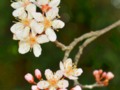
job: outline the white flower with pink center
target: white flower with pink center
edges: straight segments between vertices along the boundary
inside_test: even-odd
[[[54,11],[56,8],[57,10],[58,11],[58,5],[60,4],[60,0],[37,0],[37,4],[41,9],[43,13]],[[57,12],[57,13],[58,13],[58,12]]]
[[[38,88],[41,89],[46,89],[53,90],[62,89],[66,89],[67,88],[69,84],[67,80],[63,79],[62,80],[63,74],[61,70],[58,70],[54,75],[53,72],[49,69],[48,68],[45,72],[45,77],[46,75],[47,80],[43,80],[37,83]]]
[[[48,36],[49,40],[53,42],[56,41],[57,37],[57,36],[54,30],[60,29],[64,27],[65,26],[64,22],[56,18],[57,14],[57,12],[55,9],[54,11],[48,12],[46,13],[46,17],[44,17],[41,13],[35,12],[32,13],[33,16],[36,21],[40,23],[38,24],[42,27],[45,27],[43,29],[46,35]]]
[[[36,5],[32,3],[36,1],[34,0],[17,0],[17,1],[12,3],[11,5],[15,10],[13,12],[13,16],[16,17],[20,17],[24,16],[25,13],[26,15],[26,11],[30,13],[33,12],[37,11],[36,10]]]
[[[33,49],[33,54],[34,52],[35,57],[39,57],[41,54],[42,49],[40,45],[38,44],[42,44],[48,42],[49,42],[49,41],[46,35],[37,35],[33,33],[30,33],[28,37],[25,39],[20,41],[19,44],[19,50],[18,48],[19,53],[24,54],[28,52],[32,49]]]
[[[64,63],[60,62],[60,68],[63,72],[65,77],[66,77],[72,80],[78,79],[78,75],[79,77],[83,72],[84,71],[80,68],[76,68],[76,66],[72,63],[72,59],[68,58],[70,59],[67,59]]]

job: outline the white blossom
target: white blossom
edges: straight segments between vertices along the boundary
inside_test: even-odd
[[[45,17],[40,13],[36,12],[32,13],[32,14],[35,19],[35,20],[39,22],[39,26],[40,24],[44,29],[45,34],[47,35],[50,41],[56,41],[57,37],[57,36],[54,30],[63,28],[65,26],[64,22],[56,18],[57,12],[57,11],[55,8],[54,11],[51,11],[46,13],[46,17]]]
[[[28,52],[32,49],[33,49],[33,54],[34,52],[35,57],[39,57],[41,54],[42,49],[40,45],[41,44],[48,42],[49,42],[49,41],[46,35],[39,35],[37,36],[36,34],[30,33],[28,37],[25,39],[20,41],[19,44],[19,50],[18,48],[19,53],[24,54]]]
[[[34,0],[17,0],[17,1],[12,3],[11,5],[15,10],[13,12],[13,16],[16,17],[21,17],[25,15],[26,13],[26,11],[30,13],[33,12],[37,11],[36,10],[36,5],[32,3],[36,1]]]
[[[31,31],[36,33],[40,34],[44,31],[43,30],[42,26],[39,25],[39,23],[37,23],[37,20],[36,22],[30,14],[27,15],[27,14],[19,20],[20,21],[16,23],[10,28],[12,29],[10,29],[13,34],[15,34],[14,37],[15,40],[22,40],[26,39]]]
[[[69,59],[71,58],[67,59],[64,63],[60,62],[60,68],[63,72],[65,77],[66,77],[72,80],[78,79],[78,75],[79,77],[82,73],[84,71],[80,68],[75,68],[77,67],[73,64],[71,59]]]
[[[69,84],[67,80],[63,79],[61,79],[63,76],[63,74],[61,70],[58,70],[54,75],[53,72],[49,69],[48,68],[45,72],[45,77],[46,75],[47,80],[43,80],[39,82],[38,81],[37,87],[38,85],[39,89],[43,89],[56,90],[59,88],[60,89],[66,89],[67,88]]]

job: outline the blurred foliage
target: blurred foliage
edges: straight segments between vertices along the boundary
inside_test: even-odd
[[[42,45],[43,50],[42,54],[39,58],[35,58],[32,52],[24,55],[20,55],[18,52],[18,42],[12,40],[12,33],[10,32],[10,28],[13,23],[14,22],[11,22],[16,20],[12,17],[12,13],[13,9],[10,6],[10,2],[9,0],[5,0],[0,3],[0,73],[0,86],[1,90],[30,90],[30,86],[24,79],[24,75],[28,72],[33,73],[34,69],[38,68],[44,73],[45,68],[49,68],[54,71],[58,69],[59,61],[62,60],[64,53],[52,43],[51,42],[46,44]],[[120,9],[115,8],[112,4],[110,0],[62,0],[60,8],[60,12],[61,18],[66,24],[65,28],[64,29],[57,32],[58,36],[58,40],[62,42],[67,45],[75,38],[87,32],[101,29],[111,24],[116,21],[120,18]],[[108,87],[98,88],[92,89],[95,90],[117,90],[120,88],[119,83],[120,85],[120,65],[119,61],[120,55],[120,27],[118,27],[97,39],[85,49],[81,59],[78,66],[83,68],[84,72],[80,78],[80,82],[84,84],[89,84],[94,83],[94,79],[92,75],[92,71],[95,69],[99,69],[101,68],[106,71],[111,71],[115,74],[115,78],[111,81],[109,86]],[[72,52],[71,57],[75,57],[74,56],[78,49],[78,47]]]

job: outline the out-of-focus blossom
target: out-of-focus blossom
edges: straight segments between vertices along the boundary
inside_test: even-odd
[[[93,74],[95,78],[97,83],[100,84],[104,84],[102,85],[107,86],[108,85],[110,80],[114,78],[114,74],[112,72],[108,72],[107,74],[107,72],[103,72],[103,70],[94,70]]]
[[[72,80],[78,79],[78,75],[79,77],[83,72],[84,71],[80,68],[76,68],[76,66],[72,63],[72,59],[68,58],[70,59],[68,59],[64,62],[62,62],[64,63],[60,62],[60,68],[63,72],[65,77],[66,77]]]

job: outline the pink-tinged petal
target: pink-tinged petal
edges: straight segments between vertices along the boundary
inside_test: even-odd
[[[34,90],[39,90],[39,89],[36,85],[32,85],[31,89]]]
[[[78,85],[73,88],[70,90],[82,90],[82,88]]]
[[[60,64],[60,68],[63,72],[65,70],[64,67],[63,63],[61,61]]]
[[[30,4],[28,5],[27,5],[26,9],[29,13],[36,12],[36,5],[34,4]]]
[[[107,75],[107,79],[109,79],[109,80],[114,78],[114,74],[112,72],[108,72]]]
[[[72,60],[73,59],[69,58],[64,62],[64,65],[65,69],[70,68],[71,68],[73,64],[72,65]]]
[[[59,88],[64,89],[68,87],[69,85],[68,81],[66,80],[60,80],[57,85],[58,85]]]
[[[19,50],[18,48],[19,53],[24,54],[28,52],[29,52],[30,48],[30,44],[26,42],[20,41],[19,44]]]
[[[60,3],[60,0],[51,0],[51,3],[50,1],[49,6],[53,7],[57,7]]]
[[[45,5],[49,3],[49,0],[37,0],[38,5]]]
[[[42,14],[41,13],[33,12],[32,15],[36,21],[40,22],[44,21],[44,18]]]
[[[21,7],[22,7],[23,3],[24,2],[19,1],[17,2],[13,2],[11,5],[12,8],[17,9]]]
[[[25,14],[25,12],[24,8],[19,8],[15,10],[14,10],[12,14],[13,14],[14,17],[20,17],[24,12]]]
[[[83,71],[80,67],[79,69],[75,69],[74,72],[74,76],[80,76],[83,72]]]
[[[12,33],[16,33],[16,31],[21,30],[25,27],[24,26],[23,24],[18,22],[19,23],[14,24],[10,29]]]
[[[39,35],[37,38],[37,42],[41,44],[49,42],[49,40],[47,36],[45,35]]]
[[[53,79],[54,76],[52,71],[50,69],[46,69],[48,70],[45,70],[45,75],[47,79],[48,80]]]
[[[57,17],[55,16],[58,16],[58,10],[59,12],[58,8],[54,8],[50,9],[46,14],[46,17],[50,20],[52,20]]]
[[[37,23],[35,20],[33,20],[30,25],[33,31],[39,34],[41,34],[44,30],[44,25],[42,24]]]
[[[41,72],[38,68],[37,70],[36,68],[35,73],[36,78],[40,80],[42,76],[41,73]]]
[[[59,70],[55,73],[54,77],[56,80],[60,80],[63,76],[63,72],[60,70]]]
[[[38,44],[34,44],[33,47],[33,52],[35,56],[35,57],[39,57],[41,55],[42,49],[40,45]]]
[[[37,83],[37,87],[40,89],[47,89],[49,87],[49,83],[47,81],[43,80],[44,81],[41,81]]]
[[[66,25],[65,24],[63,21],[59,20],[54,20],[52,23],[53,28],[56,29],[62,28]]]
[[[49,39],[49,40],[53,42],[56,41],[57,37],[53,29],[49,28],[45,31],[46,36],[47,35]]]
[[[71,80],[77,80],[78,78],[74,76],[69,76],[67,77]]]
[[[27,74],[26,74],[24,78],[26,78],[24,79],[30,83],[34,83],[34,79],[32,75],[29,73]]]

